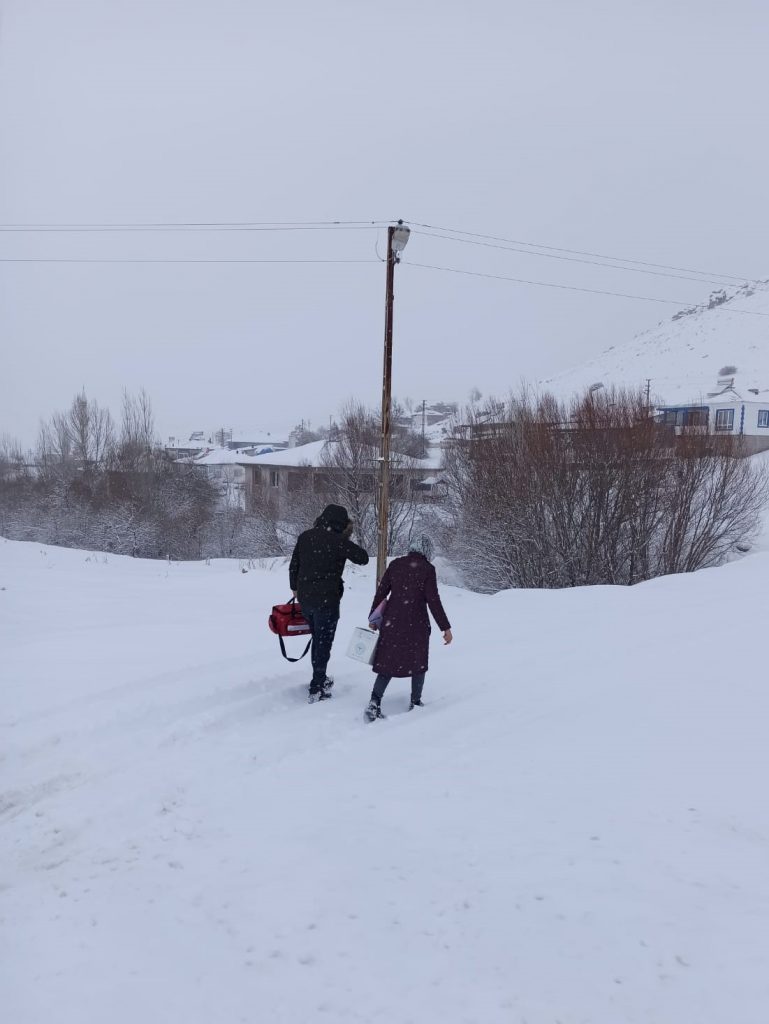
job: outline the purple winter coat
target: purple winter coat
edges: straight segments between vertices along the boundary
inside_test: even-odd
[[[393,561],[386,571],[374,597],[372,611],[387,597],[388,602],[380,632],[373,665],[374,672],[391,677],[405,677],[426,672],[428,668],[429,640],[431,629],[428,613],[428,606],[439,629],[443,632],[451,628],[439,596],[435,567],[422,555],[414,552]]]

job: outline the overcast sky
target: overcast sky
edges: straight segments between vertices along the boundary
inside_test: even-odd
[[[187,222],[359,221],[396,219],[723,274],[769,277],[769,145],[765,109],[769,86],[769,3],[699,0],[537,0],[391,0],[386,4],[349,0],[0,0],[0,222],[33,224]],[[78,389],[117,409],[122,388],[149,390],[163,437],[223,425],[286,428],[304,417],[320,423],[350,395],[376,403],[380,384],[384,288],[383,231],[1,233],[0,256],[6,258],[338,259],[360,263],[0,263],[0,429],[32,442],[40,417],[66,405]],[[396,278],[395,389],[401,397],[463,400],[472,386],[497,393],[576,364],[675,312],[675,306],[530,286],[415,267],[414,262],[693,303],[707,298],[712,284],[606,269],[439,239],[414,231]]]

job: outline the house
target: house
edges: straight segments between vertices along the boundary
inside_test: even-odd
[[[235,450],[225,447],[207,448],[193,456],[182,457],[176,461],[194,466],[205,474],[217,491],[220,510],[237,508],[245,510],[247,506],[248,480],[248,466],[258,457],[278,450],[266,445],[255,449]]]
[[[169,436],[166,445],[163,446],[166,455],[175,460],[189,459],[196,456],[206,449],[208,444],[202,431],[196,431],[185,437],[181,436]]]
[[[208,451],[222,449],[236,451],[244,451],[251,454],[267,449],[285,448],[288,444],[287,433],[262,429],[246,428],[220,428],[215,431],[194,431],[188,436],[170,436],[164,448],[166,454],[175,459],[189,459]]]
[[[288,431],[281,431],[267,430],[263,428],[241,428],[220,429],[214,433],[214,440],[221,446],[233,450],[245,450],[270,448],[275,449],[288,447]]]
[[[679,435],[693,432],[741,438],[745,454],[750,455],[769,449],[769,390],[756,387],[736,389],[734,378],[718,380],[718,389],[697,401],[682,401],[669,403],[657,407],[657,419],[662,425],[672,429]]]
[[[293,493],[310,490],[321,495],[326,492],[333,477],[346,473],[344,467],[335,465],[335,450],[340,442],[320,440],[295,447],[254,456],[243,463],[246,477],[246,500],[250,505],[259,493],[264,497],[280,500]],[[391,492],[394,497],[409,495],[422,496],[425,500],[438,493],[436,485],[440,467],[440,452],[423,459],[402,459],[394,452],[391,468]],[[377,487],[379,472],[379,452],[373,447],[361,470],[361,482],[364,489],[373,493]]]

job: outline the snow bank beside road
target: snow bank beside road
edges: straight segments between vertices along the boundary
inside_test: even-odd
[[[724,568],[621,589],[505,593],[491,598],[445,588],[444,599],[458,639],[448,650],[435,643],[423,710],[407,714],[408,684],[393,682],[384,701],[390,720],[365,726],[361,716],[373,677],[342,656],[350,630],[364,621],[372,591],[369,572],[351,572],[336,649],[334,701],[305,705],[306,669],[285,664],[265,623],[270,606],[288,592],[282,570],[240,572],[237,563],[158,564],[0,540],[0,630],[4,790],[1,803],[4,1018],[16,1024],[136,1024],[140,1019],[168,1024],[341,1022],[637,1024],[763,1024],[769,999],[769,830],[765,600],[769,555],[755,554]]]

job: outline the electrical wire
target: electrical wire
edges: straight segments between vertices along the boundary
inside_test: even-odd
[[[684,307],[692,305],[683,300],[670,299],[605,290],[526,279],[502,275],[498,275],[455,268],[414,262],[410,260],[401,260],[408,266],[482,278],[505,281],[521,284],[615,297],[673,305]],[[769,316],[769,313],[755,311],[734,309],[730,307],[729,311],[745,315],[764,316]],[[705,308],[700,305],[693,308]]]
[[[364,264],[379,263],[380,261],[372,258],[360,259],[296,258],[130,258],[6,258],[0,257],[0,263],[17,263],[26,264],[31,263],[54,264]]]
[[[180,231],[186,233],[197,231],[233,231],[256,232],[349,230],[365,230],[378,229],[388,225],[389,221],[331,221],[327,222],[153,222],[130,224],[126,223],[98,224],[94,223],[48,224],[0,224],[0,232],[11,233],[63,233],[164,232]]]
[[[724,280],[717,280],[637,267],[623,266],[607,262],[575,256],[561,255],[554,252],[538,252],[499,243],[482,241],[477,239],[463,238],[431,231],[420,230],[416,232],[424,237],[429,237],[526,255],[608,268],[612,269],[667,278],[672,278],[700,283],[708,283],[722,287],[728,282]]]
[[[536,243],[443,227],[416,222],[405,222],[413,227],[459,235],[463,235],[474,238],[546,250],[559,253],[607,260],[663,270],[670,270],[688,274],[695,274],[705,276],[723,278],[730,281],[743,283],[752,279],[749,275],[736,275],[702,271],[690,268],[655,263],[620,257],[615,257],[600,253],[556,247],[540,243]]]
[[[406,222],[424,236],[545,258],[715,285],[725,287],[726,280],[743,282],[745,278],[724,274],[706,276],[707,272],[687,268],[616,257],[586,251],[569,249],[415,222]],[[162,222],[97,224],[93,223],[49,224],[0,224],[0,232],[43,232],[58,233],[81,232],[159,232],[232,231],[259,232],[351,230],[381,230],[393,221],[334,221],[241,222]],[[0,264],[216,264],[349,264],[382,262],[377,249],[375,259],[289,258],[200,258],[0,257]],[[686,307],[686,301],[535,280],[407,261],[413,267],[521,284]],[[765,316],[769,314],[754,311],[733,309],[740,314]]]
[[[720,286],[727,282],[745,282],[750,277],[701,271],[690,268],[660,264],[580,250],[576,250],[427,224],[415,221],[406,223],[428,236],[536,256],[661,276],[676,277],[683,280],[700,281]],[[392,224],[392,219],[357,221],[352,220],[263,222],[242,221],[110,223],[81,222],[63,223],[12,223],[0,224],[0,233],[114,233],[174,232],[191,233],[199,231],[212,232],[277,232],[380,229]],[[699,275],[694,277],[681,275]]]

